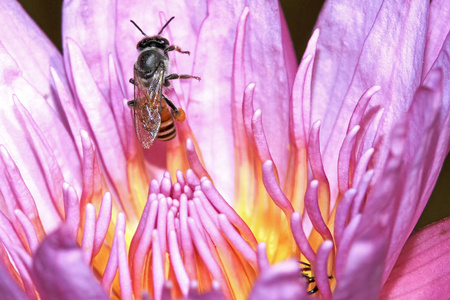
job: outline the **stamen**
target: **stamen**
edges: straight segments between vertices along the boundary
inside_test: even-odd
[[[237,231],[224,214],[218,214],[219,227],[222,232],[230,242],[236,249],[252,266],[257,267],[257,260],[256,253]]]
[[[180,221],[181,248],[184,255],[184,262],[187,274],[191,280],[196,280],[197,276],[195,264],[194,250],[191,237],[188,226],[187,222],[188,214],[188,208],[187,199],[186,195],[182,194],[180,201],[179,217]]]
[[[337,248],[337,252],[335,262],[335,268],[334,268],[337,282],[342,277],[345,267],[348,262],[348,256],[350,252],[350,247],[361,219],[361,215],[359,214],[353,217],[345,229],[342,239],[341,239],[339,248]]]
[[[45,236],[45,232],[39,216],[35,202],[23,179],[19,170],[13,159],[12,159],[7,150],[3,145],[0,145],[0,152],[2,160],[5,166],[5,170],[0,177],[0,190],[10,214],[12,213],[14,208],[18,205],[25,215],[29,218],[33,225],[37,234],[38,240],[42,241]]]
[[[289,220],[294,210],[290,202],[284,194],[279,185],[276,176],[274,172],[274,166],[272,161],[268,160],[263,163],[262,168],[263,175],[262,177],[264,185],[266,189],[270,196],[277,206],[281,208]]]
[[[261,273],[269,269],[270,267],[267,256],[266,245],[264,242],[262,242],[257,245],[257,258],[258,266],[260,273]]]
[[[344,139],[343,143],[339,152],[338,163],[338,183],[339,193],[344,194],[350,187],[350,173],[352,169],[351,166],[352,157],[352,153],[356,152],[355,146],[356,136],[361,126],[357,125],[349,131]]]
[[[303,229],[301,216],[299,212],[294,212],[291,217],[291,229],[292,233],[297,245],[299,248],[303,256],[309,261],[314,261],[315,259],[315,254],[307,238]]]
[[[305,207],[308,212],[310,218],[315,230],[322,236],[324,240],[332,240],[333,238],[330,231],[327,226],[322,216],[321,210],[319,207],[318,198],[318,189],[319,183],[317,180],[313,180],[309,185],[305,195]]]
[[[325,240],[321,245],[318,250],[315,261],[314,266],[315,276],[315,280],[320,292],[322,298],[327,300],[332,298],[332,294],[329,282],[328,267],[328,258],[333,247],[333,242],[329,240]]]
[[[252,232],[248,226],[225,200],[215,188],[212,184],[212,182],[207,179],[201,182],[201,186],[202,190],[209,200],[212,205],[216,208],[218,212],[225,214],[230,222],[237,227],[246,240],[249,242],[252,247],[256,248],[257,242]]]
[[[169,232],[169,251],[171,264],[174,270],[174,272],[183,295],[185,297],[187,296],[189,289],[189,277],[184,266],[179,249],[180,249],[177,240],[176,234],[173,230]]]
[[[43,133],[31,115],[14,94],[14,104],[18,111],[24,123],[34,147],[34,153],[37,155],[40,165],[42,171],[54,206],[58,212],[60,219],[63,215],[63,208],[64,206],[62,201],[63,197],[61,187],[64,181],[63,175],[52,149]]]
[[[102,246],[108,231],[109,226],[111,221],[112,213],[112,203],[111,194],[108,192],[106,192],[103,197],[95,227],[95,236],[94,243],[93,252],[92,256],[95,257],[99,252]]]
[[[162,260],[164,252],[161,251],[158,232],[155,228],[152,233],[152,271],[153,279],[154,293],[155,299],[161,299],[162,290],[164,283],[164,264]]]
[[[26,235],[28,243],[28,245],[32,254],[35,253],[35,252],[39,245],[39,242],[35,231],[33,225],[26,215],[19,209],[15,209],[17,210],[14,210],[15,215],[20,223]]]
[[[92,257],[92,255],[94,240],[96,220],[96,211],[94,206],[90,203],[88,203],[85,208],[85,219],[83,235],[81,246],[83,253],[83,257],[87,264],[90,264]]]
[[[64,208],[65,214],[65,226],[69,229],[74,240],[76,240],[78,232],[80,220],[80,206],[78,198],[75,189],[65,182],[63,185]]]
[[[119,230],[116,235],[116,240],[118,251],[118,268],[119,274],[120,294],[120,298],[126,300],[133,300],[131,285],[131,281],[129,269],[127,259],[127,251],[124,231]]]
[[[227,283],[223,273],[209,249],[205,241],[201,235],[195,223],[195,220],[189,217],[187,222],[191,236],[196,248],[200,255],[207,268],[211,274],[213,278],[219,282],[226,297],[231,298],[233,297],[227,287]]]
[[[352,186],[358,186],[361,179],[361,178],[366,171],[369,164],[371,158],[374,152],[374,148],[370,148],[362,155],[357,164],[354,174],[352,184]]]
[[[341,240],[344,233],[345,228],[347,224],[347,220],[349,216],[350,209],[354,199],[357,191],[354,187],[346,191],[337,208],[334,225],[334,236],[337,250],[339,249]]]
[[[371,180],[374,174],[374,170],[368,170],[364,175],[362,179],[357,188],[357,192],[353,202],[353,206],[351,216],[351,218],[355,217],[358,213],[361,213],[361,209],[363,205],[363,202],[366,196],[367,190],[369,186]]]

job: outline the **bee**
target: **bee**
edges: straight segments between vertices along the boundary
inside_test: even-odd
[[[147,36],[142,30],[134,21],[130,20],[145,37],[137,43],[136,47],[139,52],[139,55],[134,65],[134,78],[129,80],[134,86],[134,99],[127,102],[128,106],[134,109],[134,121],[136,136],[143,148],[148,149],[152,146],[155,138],[165,141],[173,139],[176,135],[176,131],[174,119],[180,122],[185,121],[185,111],[181,108],[177,108],[163,93],[163,87],[170,87],[170,80],[177,79],[195,79],[200,80],[200,77],[191,75],[168,74],[170,60],[167,52],[174,50],[181,53],[190,55],[190,51],[182,51],[177,45],[170,45],[169,41],[160,35],[163,31],[174,18],[172,16],[155,36]]]
[[[315,286],[315,277],[313,276],[308,275],[312,270],[311,265],[308,263],[301,261],[299,261],[299,264],[303,265],[305,267],[300,268],[300,276],[306,279],[308,287],[312,284],[314,284],[314,285],[311,290],[309,290],[306,292],[310,295],[317,293],[319,290],[317,286],[316,284]],[[331,276],[328,276],[329,279],[333,279],[333,276],[329,275]]]

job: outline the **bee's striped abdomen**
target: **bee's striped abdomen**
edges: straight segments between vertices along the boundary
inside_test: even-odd
[[[166,105],[165,106],[165,102],[162,106],[161,115],[161,122],[159,130],[157,135],[156,138],[161,140],[166,141],[173,139],[176,135],[176,128],[175,126],[173,117]]]

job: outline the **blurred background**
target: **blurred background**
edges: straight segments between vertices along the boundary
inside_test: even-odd
[[[316,20],[324,1],[320,0],[282,0],[280,2],[286,18],[298,59],[301,58],[306,46]],[[61,13],[62,1],[56,0],[51,1],[47,0],[21,0],[19,1],[28,13],[44,31],[57,47],[61,50]],[[416,229],[421,228],[429,224],[442,219],[450,215],[450,157],[447,157],[439,178],[429,202],[416,226]]]

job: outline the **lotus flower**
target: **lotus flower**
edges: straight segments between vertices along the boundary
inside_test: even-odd
[[[1,20],[15,20],[0,24],[1,110],[0,243],[0,294],[7,299],[142,299],[305,299],[311,295],[327,299],[358,299],[431,297],[436,299],[448,296],[449,242],[450,218],[409,236],[429,197],[450,145],[449,11],[445,1],[327,1],[298,68],[282,12],[277,2],[224,3],[219,1],[153,2],[66,1],[63,6],[63,57],[14,0],[0,1]],[[137,54],[134,47],[142,36],[128,20],[133,19],[146,33],[156,33],[171,15],[177,17],[162,34],[175,44],[191,52],[191,56],[170,52],[171,72],[201,76],[202,82],[174,81],[166,95],[187,112],[186,122],[177,123],[178,137],[167,143],[157,141],[151,149],[143,151],[134,134],[132,113],[125,103],[133,97],[133,86],[128,83]]]

